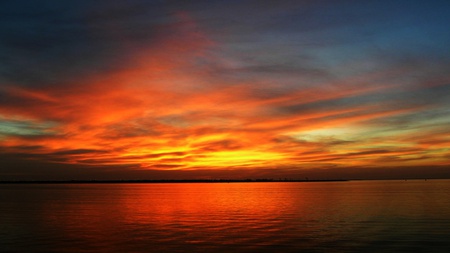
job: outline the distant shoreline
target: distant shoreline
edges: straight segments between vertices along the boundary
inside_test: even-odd
[[[195,179],[191,180],[34,180],[23,180],[11,181],[13,180],[5,181],[0,181],[0,184],[124,184],[147,183],[149,184],[154,183],[247,183],[270,182],[340,182],[351,181],[343,179],[319,180],[306,180],[284,179],[280,180],[272,179],[245,179],[241,180],[237,179],[222,179],[212,180]]]

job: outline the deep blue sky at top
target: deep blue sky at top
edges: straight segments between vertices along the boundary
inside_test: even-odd
[[[357,71],[365,67],[385,68],[394,63],[436,65],[447,61],[449,57],[449,1],[212,1],[32,1],[14,1],[2,1],[0,8],[0,51],[1,55],[0,70],[2,81],[17,83],[23,85],[40,85],[69,79],[73,76],[113,68],[118,62],[157,41],[166,28],[177,21],[169,14],[180,11],[187,11],[212,39],[218,41],[225,52],[240,55],[256,71],[260,68],[284,69],[288,71],[293,68],[330,72],[344,75],[351,71]],[[364,64],[350,69],[342,69],[335,65],[345,65],[351,62],[360,62]],[[369,57],[371,62],[364,62]]]

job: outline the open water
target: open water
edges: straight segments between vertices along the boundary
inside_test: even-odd
[[[148,184],[46,184],[0,185],[0,252],[235,252],[446,252],[450,252],[450,180],[410,180],[406,181],[366,181],[291,183],[180,183]]]

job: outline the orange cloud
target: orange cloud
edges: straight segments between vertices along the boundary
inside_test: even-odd
[[[343,126],[350,132],[358,128],[369,129],[367,121],[414,113],[427,107],[419,105],[390,106],[373,102],[349,103],[344,101],[374,94],[383,94],[401,86],[396,84],[378,84],[379,78],[386,73],[378,73],[317,85],[288,90],[255,78],[238,81],[223,79],[211,72],[208,63],[218,60],[207,52],[214,48],[214,44],[196,28],[195,23],[186,13],[178,14],[180,22],[170,28],[173,34],[160,39],[158,44],[139,52],[114,72],[106,72],[73,80],[74,85],[62,85],[36,89],[8,85],[3,92],[23,103],[13,103],[0,106],[1,119],[11,125],[13,119],[24,124],[44,126],[46,131],[31,136],[22,128],[12,125],[17,133],[3,133],[0,137],[0,146],[9,152],[17,152],[20,147],[36,146],[26,152],[54,162],[89,166],[102,165],[125,165],[133,169],[191,170],[200,169],[295,167],[311,168],[330,166],[358,166],[437,164],[448,164],[443,161],[449,157],[449,135],[424,134],[418,139],[407,139],[399,136],[365,138],[349,134],[351,140],[342,140],[332,134],[326,135],[326,130],[332,133],[334,127]],[[302,140],[310,131],[323,129],[322,136],[314,136],[313,140]]]

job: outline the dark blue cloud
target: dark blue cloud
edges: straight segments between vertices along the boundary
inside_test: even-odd
[[[159,28],[164,24],[173,21],[164,19],[164,9],[156,2],[130,1],[125,2],[119,1],[19,1],[7,2],[3,1],[0,6],[0,82],[31,86],[54,85],[64,85],[81,76],[112,70],[141,48],[149,46],[157,39],[163,29]]]

